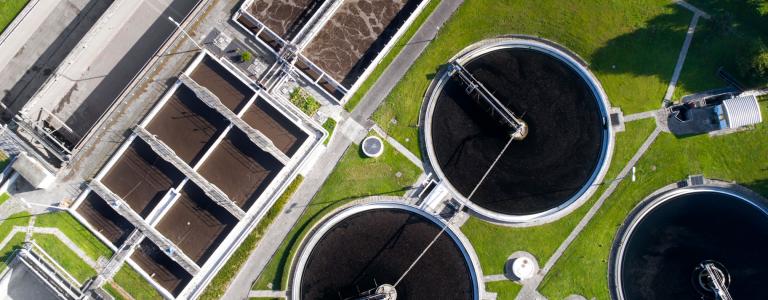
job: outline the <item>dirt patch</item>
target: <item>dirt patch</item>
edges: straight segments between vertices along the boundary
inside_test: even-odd
[[[229,134],[225,137],[198,171],[205,178],[218,187],[243,209],[247,211],[283,167],[281,163],[270,154],[265,152],[251,142],[245,134],[236,129],[232,129]]]
[[[274,143],[277,148],[290,157],[297,151],[306,139],[308,135],[289,119],[263,99],[259,98],[245,113],[242,118],[247,123],[264,134]]]
[[[190,274],[168,256],[158,247],[148,239],[145,238],[136,249],[131,257],[134,262],[135,262],[156,282],[174,295],[178,295],[192,278]]]
[[[253,16],[285,40],[291,40],[301,29],[322,4],[326,0],[255,0],[248,10],[252,16]]]
[[[200,64],[195,68],[190,77],[196,82],[209,90],[218,97],[221,102],[233,112],[237,112],[245,103],[249,99],[256,93],[249,87],[223,66],[211,58],[206,56]]]
[[[394,285],[433,239],[440,233],[441,228],[432,222],[420,216],[398,209],[378,209],[358,213],[340,222],[327,232],[312,250],[301,279],[301,299],[352,299],[364,296],[364,292],[374,289],[379,285],[386,284]],[[409,272],[396,287],[398,299],[473,299],[473,286],[468,264],[461,250],[446,233],[442,233],[435,243]]]
[[[176,245],[189,257],[199,265],[203,265],[221,242],[239,221],[207,197],[201,189],[192,183],[186,183],[178,200],[163,218],[157,226],[159,231]]]
[[[203,152],[213,141],[214,136],[228,125],[225,118],[199,100],[188,87],[181,84],[168,101],[148,125],[147,129],[175,151],[178,156],[191,165],[201,157]]]
[[[91,225],[98,232],[111,241],[114,246],[120,247],[130,234],[135,228],[133,225],[119,214],[94,192],[88,194],[76,211],[87,220]]]
[[[605,131],[598,102],[585,81],[570,67],[556,58],[538,51],[522,49],[505,49],[491,52],[466,64],[466,68],[502,102],[525,121],[530,129],[526,139],[512,143],[470,201],[488,210],[513,215],[525,215],[549,210],[567,202],[587,184],[599,164]],[[488,105],[466,94],[464,85],[454,76],[441,91],[435,106],[431,132],[437,161],[447,178],[456,189],[467,197],[509,140],[509,130],[489,114]]]
[[[128,148],[101,181],[113,192],[127,202],[129,206],[139,213],[142,217],[146,217],[162,198],[170,188],[176,186],[183,179],[183,175],[170,164],[155,154],[147,144],[137,138]]]
[[[385,46],[397,31],[423,0],[346,0],[310,43],[304,51],[305,56],[334,78],[338,82],[349,89],[361,75],[365,69]]]

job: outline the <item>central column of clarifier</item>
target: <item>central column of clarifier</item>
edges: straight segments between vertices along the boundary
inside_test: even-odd
[[[694,276],[693,281],[694,288],[706,299],[717,299],[728,300],[732,299],[728,290],[730,283],[730,275],[725,267],[722,263],[712,260],[705,260],[698,265],[694,270],[693,275]]]

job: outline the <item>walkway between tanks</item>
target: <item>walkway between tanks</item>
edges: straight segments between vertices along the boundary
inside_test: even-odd
[[[303,182],[286,205],[284,210],[274,221],[229,286],[222,299],[248,299],[252,283],[256,280],[268,263],[277,251],[280,245],[297,221],[309,203],[342,156],[347,148],[354,141],[349,137],[340,133],[330,141],[323,159],[307,175]],[[362,123],[367,128],[373,127],[373,122],[369,122],[370,117],[380,105],[388,93],[400,79],[429,43],[411,43],[405,47],[401,51],[388,67],[346,120],[340,121],[338,128],[355,125],[351,122]],[[450,17],[464,0],[443,0],[413,36],[410,41],[431,41],[437,34],[439,29]],[[408,156],[406,152],[402,152],[412,161],[415,155]]]
[[[650,147],[661,132],[661,128],[657,127],[650,135],[621,171],[616,180],[612,181],[607,189],[602,193],[600,197],[587,213],[553,254],[546,263],[539,273],[526,284],[515,299],[537,299],[541,297],[536,290],[544,278],[571,244],[596,214],[606,200],[629,173],[635,165]]]

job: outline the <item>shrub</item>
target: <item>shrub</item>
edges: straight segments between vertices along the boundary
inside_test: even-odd
[[[320,105],[311,95],[301,88],[297,87],[291,92],[290,97],[290,101],[295,105],[301,110],[309,116],[312,116],[320,107]]]
[[[247,50],[246,50],[242,52],[240,57],[243,62],[251,62],[253,58],[253,56],[251,52]]]
[[[746,53],[738,60],[738,65],[741,75],[748,78],[760,81],[768,80],[768,47],[762,40],[758,39],[753,41],[751,45],[747,49]]]

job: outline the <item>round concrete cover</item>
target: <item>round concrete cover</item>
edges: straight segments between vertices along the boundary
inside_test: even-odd
[[[379,138],[374,136],[370,136],[365,139],[362,143],[363,152],[369,157],[376,157],[380,156],[383,152],[383,141]]]

